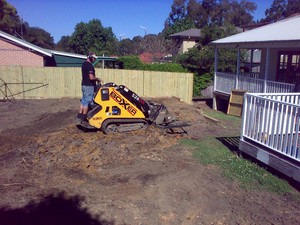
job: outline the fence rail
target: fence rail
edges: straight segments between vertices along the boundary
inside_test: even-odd
[[[7,97],[13,97],[16,99],[24,99],[53,98],[72,97],[79,98],[81,95],[81,68],[45,67],[34,67],[12,66],[0,66],[0,77],[6,85],[2,87],[9,87],[11,95]],[[144,71],[128,70],[104,69],[96,68],[96,75],[102,78],[106,82],[113,82],[120,85],[121,84],[126,86],[141,96],[148,97],[169,97],[174,96],[189,104],[192,104],[193,86],[193,73],[176,73],[166,72]],[[0,91],[0,98],[5,98],[4,91]]]
[[[295,85],[293,84],[284,83],[267,80],[260,79],[243,76],[238,76],[235,74],[216,72],[215,75],[215,91],[222,92],[220,93],[230,94],[232,89],[237,89],[246,90],[251,93],[282,93],[293,92],[295,89]]]
[[[244,97],[244,101],[242,125],[241,140],[250,140],[268,148],[270,150],[283,155],[293,160],[300,162],[300,149],[299,151],[300,143],[299,133],[300,125],[300,93],[279,93],[275,94],[251,93],[246,93]]]

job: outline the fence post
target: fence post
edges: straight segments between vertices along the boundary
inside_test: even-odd
[[[213,97],[213,109],[216,110],[217,110],[217,105],[215,91],[216,91],[217,79],[218,62],[218,49],[219,48],[215,47],[214,58],[214,82]]]
[[[238,47],[238,51],[237,62],[237,67],[236,76],[235,85],[235,89],[238,89],[238,80],[240,73],[240,47]]]
[[[270,48],[267,48],[266,61],[266,66],[264,80],[263,93],[267,93],[267,82],[269,71],[269,66],[270,52]]]

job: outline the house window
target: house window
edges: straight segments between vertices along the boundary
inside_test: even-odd
[[[278,62],[277,67],[277,81],[281,82],[297,84],[300,80],[300,53],[298,50],[297,52],[293,51],[285,51],[283,52],[279,52]]]
[[[247,49],[243,54],[244,56],[242,60],[241,69],[241,75],[247,76],[255,78],[259,78],[261,67],[261,49]]]

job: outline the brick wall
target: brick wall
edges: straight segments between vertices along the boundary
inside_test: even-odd
[[[0,39],[0,65],[11,65],[32,66],[44,66],[44,61],[43,56],[39,55],[39,53],[32,51],[30,51],[30,49],[17,46],[17,45],[10,43],[4,40]]]

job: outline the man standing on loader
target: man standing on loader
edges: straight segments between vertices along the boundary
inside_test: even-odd
[[[87,122],[87,115],[89,103],[92,102],[94,93],[95,85],[96,87],[96,82],[99,82],[104,83],[101,79],[96,77],[94,67],[92,63],[97,59],[97,56],[93,53],[89,53],[86,60],[82,65],[81,69],[82,71],[82,80],[81,84],[82,90],[82,95],[81,102],[78,115],[77,116],[77,124],[79,124]]]

